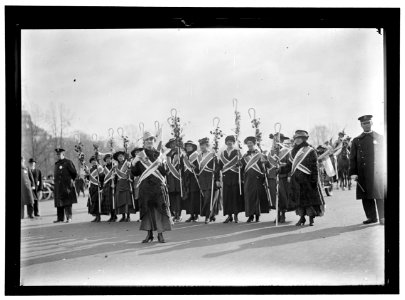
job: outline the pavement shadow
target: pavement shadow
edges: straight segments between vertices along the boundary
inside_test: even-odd
[[[95,255],[105,255],[107,259],[107,253],[129,249],[135,250],[144,248],[147,245],[139,243],[144,237],[144,232],[139,231],[139,223],[135,222],[125,223],[114,223],[103,222],[99,223],[79,223],[63,224],[56,226],[44,228],[28,228],[21,231],[21,245],[22,249],[21,260],[22,267],[36,264],[62,260]]]
[[[201,231],[201,226],[195,236],[192,232],[187,232],[187,234],[180,236],[176,236],[170,237],[169,243],[166,244],[166,247],[142,253],[139,255],[151,255],[176,251],[187,249],[198,248],[208,246],[212,244],[218,245],[255,238],[265,235],[271,235],[294,231],[301,229],[303,228],[301,227],[285,225],[276,227],[273,222],[262,222],[258,223],[243,224],[234,226],[229,226],[222,224],[214,224],[206,225],[205,229]]]
[[[341,234],[367,229],[370,225],[366,226],[362,224],[356,224],[354,225],[326,228],[318,230],[306,232],[303,232],[268,238],[256,241],[253,243],[247,243],[239,245],[236,249],[227,250],[218,252],[210,253],[203,256],[205,258],[213,258],[228,254],[233,253],[239,252],[247,249],[260,248],[268,248],[285,245],[297,243],[307,241],[311,241],[326,238],[337,236]],[[380,226],[378,225],[371,225],[372,228],[374,226]]]

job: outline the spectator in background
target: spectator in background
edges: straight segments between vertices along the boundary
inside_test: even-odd
[[[31,172],[32,173],[34,186],[32,187],[32,191],[34,199],[34,203],[33,208],[34,212],[34,216],[39,217],[39,209],[38,202],[42,197],[42,191],[43,187],[42,174],[40,170],[36,168],[36,161],[34,158],[30,158],[29,161],[29,168]]]

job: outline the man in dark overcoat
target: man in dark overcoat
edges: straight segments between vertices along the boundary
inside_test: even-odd
[[[34,216],[39,217],[39,207],[38,203],[42,196],[43,183],[42,174],[40,170],[36,167],[36,161],[34,158],[30,158],[29,161],[29,165],[31,173],[32,173],[34,186],[32,192],[33,190],[34,202],[33,208],[34,212]]]
[[[33,180],[34,182],[31,172],[25,165],[25,161],[24,157],[21,157],[21,219],[25,218],[24,217],[24,207],[26,204],[27,208],[27,213],[29,218],[32,219],[34,218],[33,213],[33,202],[34,204],[33,189],[34,185]]]
[[[384,225],[384,198],[385,194],[384,187],[384,143],[383,136],[371,130],[372,122],[372,115],[366,115],[358,118],[363,129],[363,133],[353,139],[350,154],[350,165],[349,174],[351,178],[357,181],[356,198],[362,200],[363,207],[367,218],[363,224],[377,223],[379,218],[381,224]],[[378,209],[378,218],[377,216]]]
[[[74,181],[77,176],[77,172],[75,167],[72,161],[65,158],[65,150],[61,148],[55,149],[57,160],[55,163],[54,174],[54,203],[57,210],[57,219],[54,223],[64,222],[64,218],[66,214],[66,222],[69,223],[72,221],[72,204],[77,203],[77,198],[75,189],[74,185]]]

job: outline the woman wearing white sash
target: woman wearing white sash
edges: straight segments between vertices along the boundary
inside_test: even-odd
[[[317,155],[315,149],[307,143],[308,136],[308,132],[303,130],[296,130],[294,137],[294,147],[290,153],[291,153],[287,166],[289,171],[289,181],[291,182],[292,196],[298,207],[296,212],[300,217],[300,219],[296,225],[300,226],[304,225],[306,221],[305,216],[309,216],[310,220],[309,226],[313,226],[315,216],[322,216],[324,211],[324,202],[319,183],[317,159]]]
[[[137,154],[132,163],[131,172],[133,176],[139,176],[139,197],[140,217],[141,221],[140,230],[144,230],[148,232],[147,237],[141,242],[145,243],[152,242],[154,238],[153,231],[158,231],[158,241],[164,244],[163,232],[171,230],[170,216],[168,200],[164,179],[166,174],[165,169],[160,157],[160,152],[153,148],[155,136],[148,132],[145,132],[143,137],[144,145],[144,150]]]

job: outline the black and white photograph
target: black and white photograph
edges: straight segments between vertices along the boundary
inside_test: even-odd
[[[387,196],[387,157],[386,32],[384,28],[291,28],[195,27],[192,19],[182,19],[179,28],[58,28],[20,29],[21,138],[21,181],[20,286],[170,286],[174,287],[213,286],[383,286],[386,282],[385,204]]]

